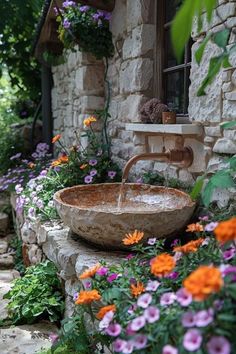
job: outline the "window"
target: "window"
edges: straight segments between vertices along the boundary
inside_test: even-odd
[[[179,0],[157,0],[157,54],[156,52],[157,60],[157,79],[156,92],[158,97],[179,115],[188,115],[188,94],[190,82],[191,54],[191,50],[192,40],[186,45],[183,57],[180,63],[178,63],[174,55],[171,43],[170,32],[171,22],[178,8]]]

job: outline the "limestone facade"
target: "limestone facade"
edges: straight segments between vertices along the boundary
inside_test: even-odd
[[[125,129],[125,124],[139,122],[139,109],[142,104],[154,96],[156,69],[156,52],[155,47],[158,22],[155,7],[156,0],[118,0],[112,15],[111,28],[115,49],[115,54],[109,62],[108,76],[111,86],[111,98],[110,107],[111,121],[109,127],[109,133],[112,139],[112,155],[122,168],[126,161],[135,154],[145,151],[147,146],[145,137],[142,133],[138,134]],[[236,129],[224,130],[220,127],[220,122],[236,120],[236,52],[231,56],[232,67],[221,71],[207,89],[207,96],[197,97],[196,92],[207,72],[210,58],[220,50],[212,43],[208,43],[200,68],[195,62],[194,53],[209,31],[215,32],[227,26],[231,28],[230,45],[236,42],[236,0],[219,0],[210,27],[204,17],[202,31],[198,34],[194,28],[192,35],[194,42],[192,49],[191,85],[189,91],[189,122],[202,125],[204,133],[200,136],[185,136],[185,144],[191,146],[194,151],[194,163],[189,169],[183,169],[157,162],[139,162],[132,172],[137,176],[148,169],[162,173],[167,177],[173,177],[192,185],[196,177],[215,165],[217,170],[221,165],[221,155],[231,155],[236,154]],[[55,134],[62,133],[66,143],[71,144],[73,140],[73,133],[76,129],[80,134],[83,130],[83,120],[95,110],[103,108],[107,92],[104,86],[104,62],[94,59],[91,55],[79,52],[76,47],[74,52],[68,52],[65,64],[53,68],[54,86],[52,92],[52,102]],[[149,148],[153,151],[161,151],[174,145],[174,135],[157,136],[149,137]]]

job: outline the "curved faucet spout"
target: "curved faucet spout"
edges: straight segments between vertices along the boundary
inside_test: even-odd
[[[187,146],[187,147],[172,149],[162,153],[145,153],[138,155],[136,155],[129,160],[126,164],[123,171],[122,181],[123,183],[127,180],[131,167],[137,162],[141,160],[153,160],[164,161],[170,163],[174,163],[181,164],[181,166],[186,168],[190,166],[193,162],[193,152],[191,148],[192,147]]]
[[[129,173],[129,172],[133,165],[142,160],[152,160],[165,161],[169,161],[170,159],[170,152],[168,151],[164,153],[145,153],[133,156],[126,164],[124,168],[122,178],[122,182],[124,182],[127,180]]]

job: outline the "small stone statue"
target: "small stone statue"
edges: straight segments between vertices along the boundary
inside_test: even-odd
[[[152,123],[161,124],[162,122],[162,112],[167,112],[169,111],[168,106],[160,102],[162,101],[158,100],[160,99],[154,98],[144,104],[140,110],[140,114],[141,122],[144,123]]]

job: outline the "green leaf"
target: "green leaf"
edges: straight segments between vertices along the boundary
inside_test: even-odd
[[[210,61],[207,76],[206,76],[197,92],[197,96],[202,96],[206,94],[205,91],[206,87],[213,82],[213,81],[215,77],[219,72],[224,59],[224,55],[223,54],[219,56],[211,58]]]
[[[204,3],[206,9],[207,15],[207,19],[209,23],[211,20],[213,11],[216,6],[216,2],[217,4],[216,0],[205,0]]]
[[[215,44],[219,47],[225,49],[228,43],[229,36],[230,34],[230,30],[226,28],[226,29],[223,30],[213,35],[212,39]]]
[[[230,165],[230,167],[232,170],[236,170],[236,157],[232,157],[229,161]]]
[[[200,64],[205,49],[207,44],[211,38],[211,34],[209,34],[209,35],[205,37],[205,38],[198,48],[195,53],[195,58],[197,63]]]
[[[171,29],[171,35],[174,51],[178,61],[180,61],[181,58],[186,44],[189,38],[191,33],[192,27],[193,18],[195,13],[195,7],[192,0],[185,0],[179,11],[177,13],[174,19]]]
[[[210,182],[211,181],[209,181],[204,189],[202,193],[202,198],[204,205],[208,207],[210,204],[212,195],[215,188]]]
[[[198,178],[190,194],[190,197],[194,200],[196,200],[199,196],[201,193],[204,181],[204,177],[206,176],[200,176],[202,177]]]
[[[211,177],[210,181],[214,187],[224,188],[228,188],[236,186],[235,185],[235,183],[232,177],[229,172],[230,171],[220,171],[215,174],[215,175]]]
[[[220,124],[220,126],[224,129],[228,129],[236,126],[236,121],[233,121],[229,122],[225,122]]]

